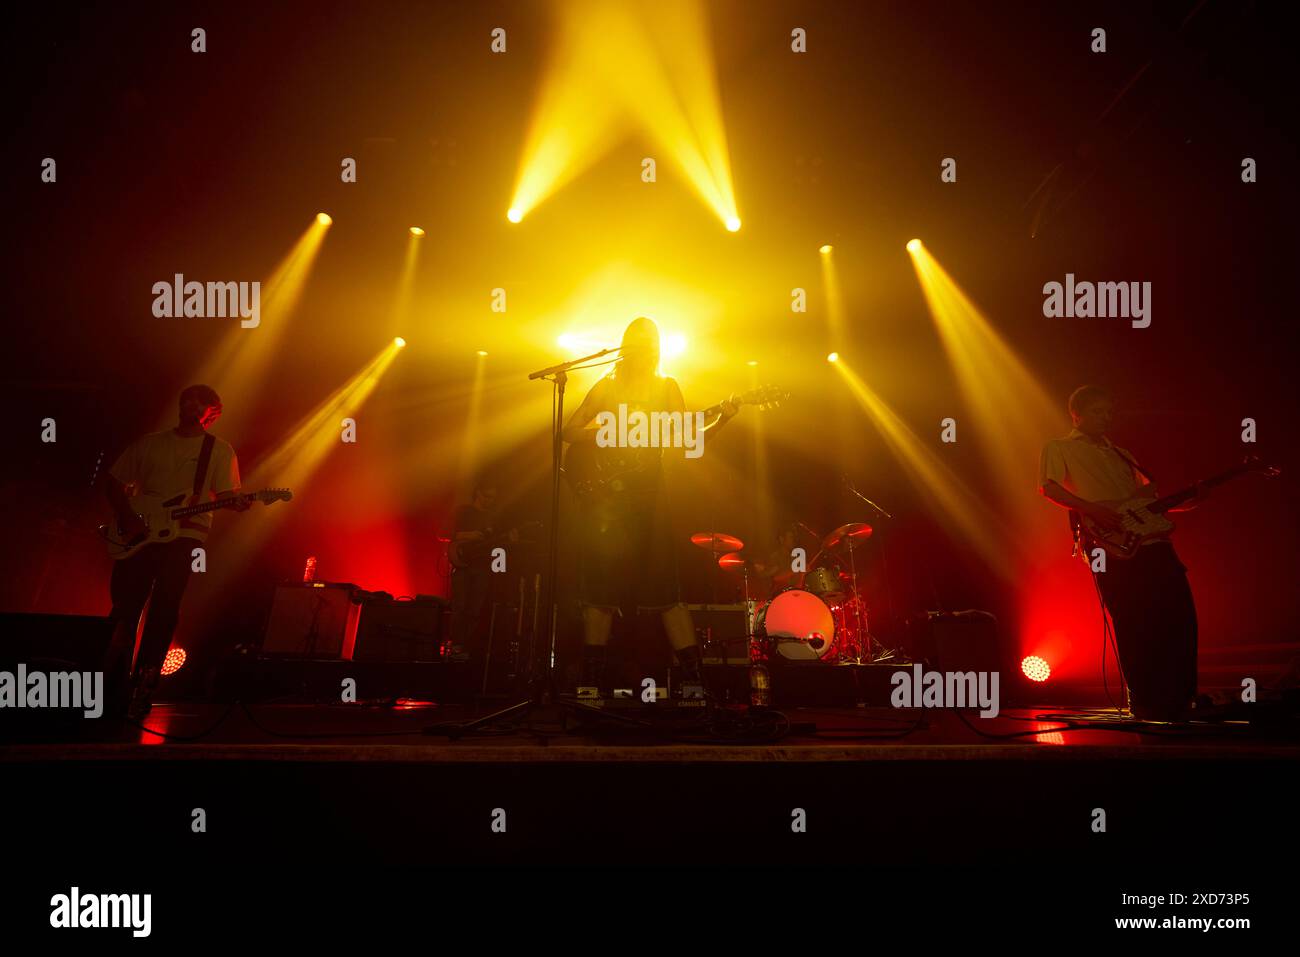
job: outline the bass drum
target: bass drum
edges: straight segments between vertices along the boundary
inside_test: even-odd
[[[767,638],[771,652],[787,658],[810,660],[825,659],[833,656],[835,647],[835,616],[824,600],[811,592],[797,588],[787,588],[775,596],[757,612],[755,633]]]

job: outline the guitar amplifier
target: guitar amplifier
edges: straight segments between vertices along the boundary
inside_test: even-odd
[[[363,601],[356,641],[355,661],[403,661],[418,662],[439,660],[445,625],[449,614],[449,602],[437,596],[422,596],[409,600],[396,600],[386,595],[370,595]]]
[[[318,659],[352,659],[360,607],[354,599],[355,586],[351,584],[318,582],[282,583],[276,588],[261,650],[264,655]]]
[[[959,612],[926,612],[923,617],[909,621],[909,634],[914,658],[925,662],[932,669],[957,672],[974,671],[990,672],[1000,670],[1001,656],[998,641],[996,617],[985,611],[968,610]]]
[[[696,638],[702,650],[703,663],[710,665],[750,665],[750,640],[753,603],[740,602],[731,604],[686,604],[691,613]]]

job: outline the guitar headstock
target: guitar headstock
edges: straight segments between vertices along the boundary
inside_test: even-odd
[[[1242,462],[1249,470],[1258,472],[1269,478],[1274,478],[1280,476],[1282,471],[1279,465],[1270,463],[1266,463],[1257,456],[1252,454],[1247,454]]]
[[[268,488],[255,493],[254,497],[264,504],[268,505],[278,501],[290,501],[293,497],[293,492],[287,488]]]
[[[764,410],[778,407],[782,401],[789,398],[790,394],[786,389],[769,384],[742,393],[738,398],[739,404],[749,404],[754,405]]]

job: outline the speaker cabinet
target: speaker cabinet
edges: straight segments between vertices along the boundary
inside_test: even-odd
[[[968,610],[959,612],[927,612],[924,616],[909,621],[909,629],[914,657],[925,662],[930,669],[957,672],[991,672],[1000,670],[1001,656],[998,640],[996,617],[986,611]]]
[[[360,606],[354,599],[355,586],[350,584],[314,582],[280,584],[276,589],[261,651],[263,655],[317,659],[352,659],[356,637]]]
[[[439,660],[448,603],[437,596],[423,596],[410,600],[397,600],[385,595],[373,595],[367,597],[362,605],[355,650],[355,661],[396,661],[427,662]]]
[[[19,662],[34,670],[100,670],[112,636],[113,622],[108,617],[65,615],[0,613],[0,670],[13,672]]]

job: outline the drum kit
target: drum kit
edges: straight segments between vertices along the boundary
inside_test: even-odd
[[[851,521],[822,536],[802,526],[817,538],[817,548],[811,560],[796,566],[789,554],[777,558],[790,566],[775,571],[744,553],[744,543],[738,537],[720,532],[702,532],[691,535],[691,543],[715,556],[715,570],[740,578],[748,614],[751,657],[757,661],[776,656],[793,660],[819,661],[830,664],[863,664],[893,657],[869,633],[867,604],[859,586],[859,567],[864,564],[866,544],[874,532],[871,524]],[[758,600],[751,596],[751,577],[779,589],[770,597]]]

